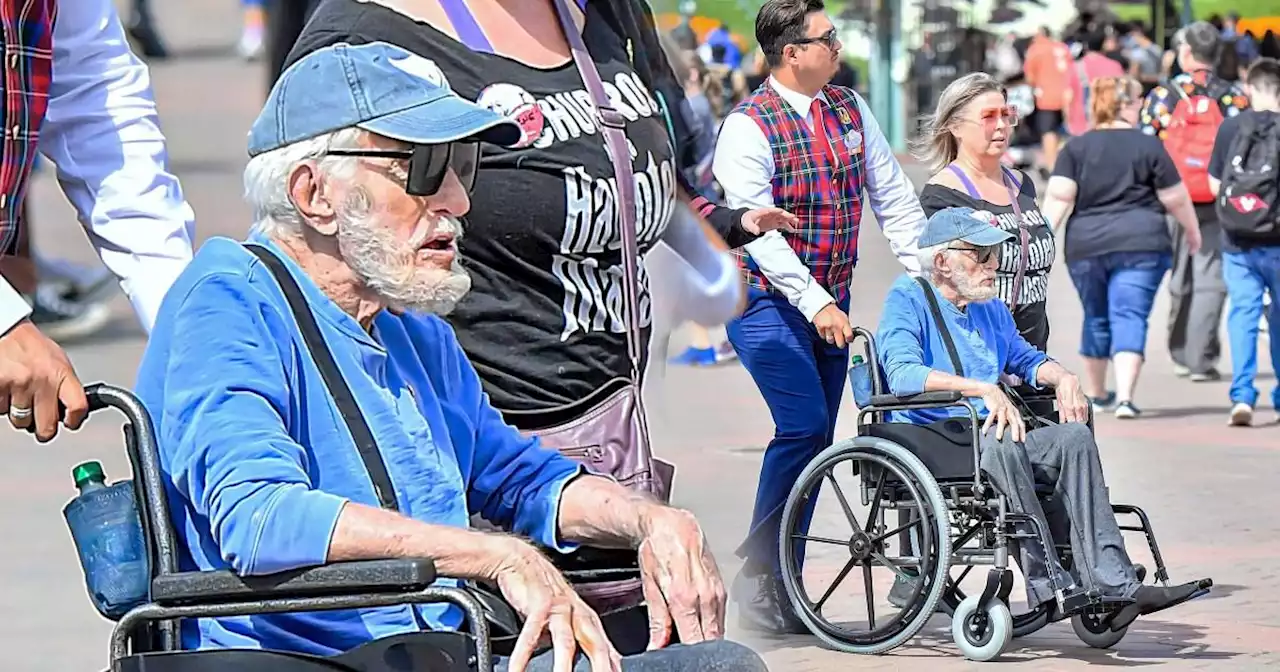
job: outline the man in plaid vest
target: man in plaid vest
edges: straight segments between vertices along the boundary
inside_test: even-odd
[[[779,526],[782,508],[802,469],[820,450],[831,444],[844,385],[852,329],[847,315],[850,289],[865,198],[876,215],[896,255],[910,272],[918,272],[914,244],[926,219],[915,192],[864,101],[853,90],[829,84],[839,68],[841,43],[821,0],[767,0],[756,18],[756,36],[773,74],[726,118],[719,135],[713,169],[731,208],[778,206],[797,215],[799,224],[792,233],[771,232],[735,251],[749,288],[745,313],[726,326],[730,341],[759,388],[777,425],[763,460],[749,536],[737,553],[747,561],[732,589],[744,627],[778,633],[807,632],[788,603],[779,579]]]

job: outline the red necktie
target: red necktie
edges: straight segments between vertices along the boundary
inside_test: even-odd
[[[817,143],[818,149],[826,154],[829,164],[833,170],[836,166],[836,158],[827,138],[826,131],[825,116],[823,113],[823,104],[821,98],[815,98],[811,104],[811,110],[814,126],[815,143]]]

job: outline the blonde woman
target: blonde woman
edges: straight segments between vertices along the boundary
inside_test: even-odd
[[[919,198],[927,216],[949,207],[967,207],[992,213],[999,227],[1013,233],[1013,238],[994,251],[999,257],[996,280],[997,295],[1010,306],[1021,335],[1034,347],[1046,351],[1050,328],[1046,308],[1048,274],[1055,256],[1055,239],[1036,203],[1036,187],[1025,173],[1006,167],[1002,162],[1020,115],[1009,103],[1002,83],[989,74],[978,72],[956,79],[941,93],[935,113],[923,119],[925,131],[915,148],[916,157],[927,164],[933,173]]]
[[[1117,418],[1137,418],[1141,412],[1132,399],[1143,362],[1150,314],[1157,290],[1171,265],[1173,245],[1165,214],[1170,213],[1184,229],[1190,251],[1194,254],[1201,244],[1198,220],[1188,192],[1161,141],[1136,128],[1143,100],[1141,83],[1131,77],[1101,77],[1091,83],[1090,130],[1072,140],[1060,154],[1047,188],[1044,212],[1054,230],[1066,222],[1065,259],[1084,311],[1080,353],[1086,362],[1085,391],[1099,410],[1113,406]],[[1106,391],[1108,368],[1114,364],[1116,391]]]

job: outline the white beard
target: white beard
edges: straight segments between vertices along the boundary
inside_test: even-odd
[[[359,194],[338,214],[338,238],[339,250],[344,260],[369,290],[375,293],[393,309],[441,315],[448,315],[471,288],[471,280],[456,255],[449,270],[419,266],[417,256],[426,235],[442,231],[452,233],[459,239],[462,232],[462,222],[452,217],[443,217],[434,229],[426,229],[414,240],[403,242],[397,240],[388,227],[382,226],[366,214],[368,208],[363,208]]]

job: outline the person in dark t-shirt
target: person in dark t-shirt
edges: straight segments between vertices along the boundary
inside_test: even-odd
[[[1192,248],[1199,249],[1199,224],[1190,197],[1174,163],[1160,140],[1135,128],[1142,103],[1140,82],[1130,77],[1104,77],[1093,81],[1090,116],[1094,127],[1070,142],[1059,156],[1048,186],[1043,212],[1053,228],[1066,224],[1064,257],[1084,311],[1080,352],[1086,362],[1085,391],[1099,411],[1114,405],[1116,418],[1136,418],[1141,413],[1132,396],[1144,361],[1149,316],[1157,291],[1172,262],[1172,242],[1164,215],[1169,212],[1179,221]],[[1117,391],[1106,392],[1107,370],[1114,363]]]
[[[1269,293],[1271,302],[1267,315],[1271,328],[1280,321],[1280,233],[1234,234],[1224,229],[1222,234],[1223,274],[1230,303],[1227,321],[1227,330],[1233,363],[1230,399],[1233,405],[1229,419],[1231,426],[1250,425],[1258,395],[1255,385],[1258,364],[1256,355],[1260,322],[1264,313],[1265,297]],[[1225,121],[1218,130],[1209,165],[1210,190],[1219,195],[1234,161],[1233,144],[1243,129],[1249,129],[1263,148],[1262,138],[1280,135],[1280,61],[1260,57],[1247,71],[1245,79],[1251,109]],[[1280,337],[1273,333],[1268,340],[1273,367],[1280,362]],[[1219,198],[1218,207],[1258,207],[1235,198]],[[1272,392],[1273,407],[1280,410],[1280,383]],[[1270,156],[1271,166],[1280,165],[1280,156]],[[1280,205],[1271,202],[1272,213],[1280,213]]]
[[[460,245],[462,262],[473,279],[473,290],[449,317],[463,347],[480,374],[487,394],[508,421],[524,430],[543,430],[578,418],[608,398],[633,377],[626,336],[632,321],[623,307],[623,263],[614,170],[586,90],[551,3],[498,0],[325,0],[311,17],[288,61],[335,42],[386,41],[422,56],[436,66],[431,74],[463,97],[518,120],[526,135],[513,150],[484,145],[471,209]],[[661,240],[685,255],[672,238],[678,192],[691,193],[669,135],[670,110],[680,110],[684,98],[653,32],[651,45],[633,43],[622,27],[651,18],[635,18],[637,0],[571,1],[570,12],[581,12],[582,37],[612,102],[625,118],[636,188],[638,244],[642,256]],[[761,211],[716,209],[702,200],[700,208],[731,247],[749,242]],[[646,345],[652,313],[642,268],[638,319]],[[641,77],[642,70],[651,70],[646,59],[659,63],[662,87]]]

